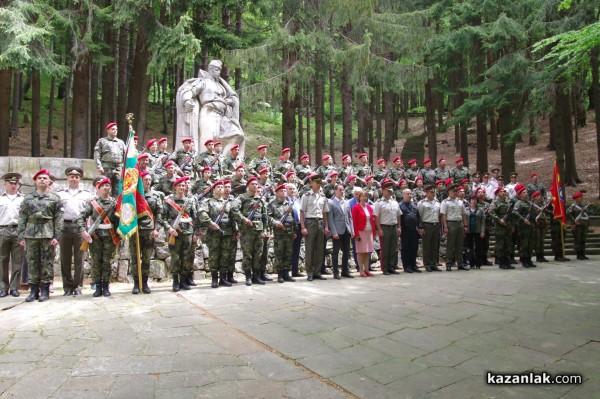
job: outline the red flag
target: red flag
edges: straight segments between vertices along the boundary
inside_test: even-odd
[[[565,205],[564,194],[561,182],[559,170],[558,165],[556,159],[554,161],[554,169],[551,189],[553,210],[554,219],[560,219],[563,226],[566,226],[566,218]]]

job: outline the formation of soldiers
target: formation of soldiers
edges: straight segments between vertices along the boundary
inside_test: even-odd
[[[449,169],[444,158],[439,158],[437,168],[433,169],[431,159],[425,159],[420,168],[416,159],[409,160],[407,169],[400,157],[395,157],[389,166],[385,159],[377,160],[373,171],[366,153],[358,154],[356,164],[349,153],[343,156],[341,165],[335,165],[330,155],[323,156],[321,164],[313,167],[308,155],[302,155],[297,164],[290,160],[290,148],[284,148],[278,161],[273,165],[267,156],[268,146],[258,146],[256,157],[247,162],[239,158],[239,148],[235,145],[227,158],[221,154],[221,143],[209,140],[204,143],[206,151],[196,154],[192,138],[183,139],[180,149],[169,154],[167,138],[149,140],[139,154],[138,161],[145,197],[152,212],[139,217],[139,243],[142,275],[140,288],[135,267],[133,294],[151,293],[148,283],[149,266],[155,240],[163,230],[168,238],[173,291],[187,290],[196,285],[193,278],[195,249],[201,241],[207,244],[212,288],[235,285],[235,254],[239,244],[243,254],[242,266],[247,286],[273,280],[267,272],[269,240],[273,239],[275,273],[279,283],[295,281],[294,277],[305,277],[298,269],[300,248],[304,239],[306,276],[309,281],[325,279],[325,241],[331,239],[334,245],[333,278],[353,277],[348,268],[349,246],[342,241],[355,238],[350,210],[363,192],[374,205],[375,224],[372,228],[380,244],[381,271],[386,275],[399,273],[398,250],[402,253],[402,269],[408,273],[420,273],[416,260],[418,248],[422,247],[424,269],[429,272],[440,271],[440,255],[446,258],[445,271],[470,269],[493,264],[488,260],[489,236],[495,235],[495,260],[501,269],[514,269],[517,247],[522,267],[536,267],[532,260],[545,263],[543,239],[549,227],[552,233],[552,249],[555,261],[567,261],[563,253],[560,222],[554,219],[549,194],[534,172],[528,185],[518,183],[518,173],[509,173],[510,183],[506,184],[498,169],[471,174],[461,158],[455,159],[455,168]],[[65,169],[68,188],[52,192],[52,175],[44,168],[33,175],[36,191],[24,197],[18,190],[20,174],[8,173],[3,176],[5,191],[0,198],[0,238],[2,277],[0,296],[17,295],[24,247],[28,266],[28,283],[32,289],[26,301],[47,301],[53,277],[54,248],[60,244],[64,295],[81,295],[83,275],[83,253],[89,245],[95,297],[109,296],[110,263],[121,244],[115,231],[119,221],[115,206],[126,143],[117,138],[117,125],[113,123],[106,126],[107,137],[98,140],[94,155],[99,176],[94,180],[95,194],[80,187],[83,170],[75,166]],[[567,213],[573,229],[577,259],[586,259],[585,246],[589,220],[582,193],[576,193]],[[130,251],[135,255],[136,241],[129,239]],[[342,271],[338,267],[338,251],[342,250]],[[440,254],[440,240],[445,242],[445,254]]]

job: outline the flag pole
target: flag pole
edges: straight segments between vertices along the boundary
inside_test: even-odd
[[[565,248],[564,237],[564,233],[565,227],[564,227],[561,222],[560,227],[561,225],[561,239],[562,253],[562,257],[565,258]]]

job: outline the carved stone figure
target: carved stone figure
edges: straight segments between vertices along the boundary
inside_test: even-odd
[[[181,140],[186,137],[193,137],[196,149],[199,153],[205,150],[204,141],[211,139],[222,142],[224,156],[228,155],[231,147],[237,143],[240,147],[240,157],[243,157],[244,147],[244,133],[239,122],[239,99],[236,93],[225,80],[219,77],[223,63],[219,60],[212,60],[208,66],[208,72],[200,69],[198,78],[188,79],[178,90],[176,99],[177,113],[177,136],[176,145],[181,147]]]

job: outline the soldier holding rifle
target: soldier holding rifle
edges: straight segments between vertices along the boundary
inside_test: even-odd
[[[574,241],[574,247],[578,260],[585,260],[589,259],[585,254],[585,250],[589,225],[589,216],[587,212],[587,206],[583,206],[583,192],[579,192],[571,196],[575,202],[566,211],[568,219],[572,222],[572,230]]]

